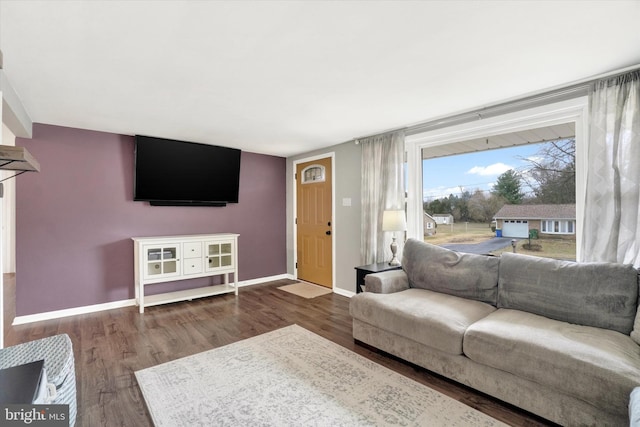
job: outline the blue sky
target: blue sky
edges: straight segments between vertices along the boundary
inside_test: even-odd
[[[533,158],[540,148],[540,144],[533,144],[503,149],[479,152],[426,160],[423,161],[423,200],[428,201],[448,196],[452,194],[457,195],[461,193],[460,187],[472,193],[478,188],[485,191],[490,191],[495,183],[498,176],[510,169],[520,170],[528,164],[520,158]],[[522,188],[526,192],[527,188]]]

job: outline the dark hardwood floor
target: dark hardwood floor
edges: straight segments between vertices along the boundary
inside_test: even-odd
[[[307,300],[276,288],[291,281],[279,281],[240,288],[240,296],[226,295],[148,308],[140,315],[137,306],[17,326],[8,326],[5,346],[66,332],[73,342],[76,366],[78,409],[77,426],[152,426],[151,421],[134,375],[134,371],[254,336],[292,324],[297,324],[376,362],[441,392],[506,423],[515,426],[544,426],[550,423],[389,355],[355,343],[351,334],[351,319],[349,315],[349,298],[331,294]]]

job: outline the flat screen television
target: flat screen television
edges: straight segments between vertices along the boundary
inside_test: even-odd
[[[182,141],[137,135],[135,141],[134,201],[147,201],[156,206],[224,206],[228,203],[238,203],[241,150],[218,146]]]

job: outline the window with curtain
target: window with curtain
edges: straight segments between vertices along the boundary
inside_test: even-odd
[[[590,120],[586,193],[584,217],[585,221],[583,247],[584,258],[588,261],[605,261],[631,264],[640,267],[640,93],[640,69],[620,76],[597,81],[590,96]]]
[[[404,175],[403,171],[404,159],[404,130],[369,137],[358,140],[362,150],[361,159],[362,170],[361,191],[362,214],[361,219],[361,263],[370,264],[384,261],[391,258],[391,252],[390,247],[393,235],[389,232],[382,232],[382,219],[384,211],[394,209],[404,210]],[[402,248],[404,240],[404,232],[401,238],[397,238],[398,250],[398,257],[401,258]]]

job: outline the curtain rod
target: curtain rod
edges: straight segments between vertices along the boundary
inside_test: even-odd
[[[374,136],[404,130],[407,135],[413,135],[427,131],[473,121],[517,111],[542,105],[574,98],[580,96],[587,95],[595,83],[601,80],[616,77],[635,70],[640,70],[640,64],[630,66],[587,78],[529,94],[477,108],[444,116],[437,118],[383,131],[379,133],[370,134],[351,139],[358,144],[359,140]]]
[[[364,139],[371,138],[369,137],[381,136],[392,133],[407,129],[406,127],[402,127],[400,128],[396,128],[381,132],[364,136],[362,136],[358,138],[353,138],[352,141],[354,141],[358,145],[360,141]]]

